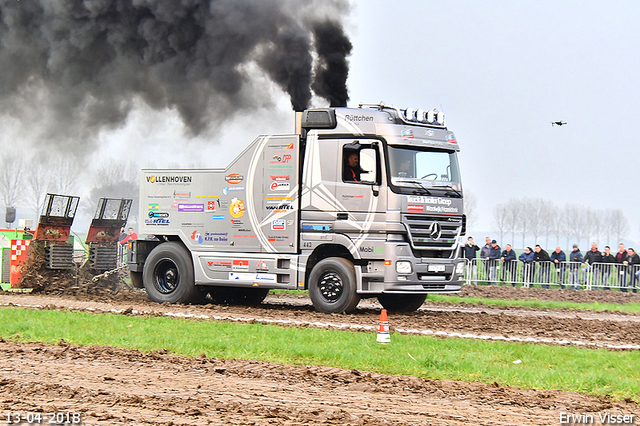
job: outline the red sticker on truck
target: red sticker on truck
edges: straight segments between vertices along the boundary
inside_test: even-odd
[[[407,210],[410,211],[424,211],[424,205],[418,205],[410,204],[408,205],[407,206]]]
[[[249,269],[249,261],[247,260],[233,260],[232,265],[232,270],[237,271],[248,271]]]
[[[244,179],[244,177],[242,175],[235,173],[231,174],[230,174],[225,177],[226,182],[230,184],[237,184],[241,183]]]

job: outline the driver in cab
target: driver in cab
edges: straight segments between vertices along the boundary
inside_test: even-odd
[[[354,152],[352,151],[346,155],[346,161],[343,170],[343,180],[346,182],[350,181],[353,182],[361,182],[361,174],[363,171],[359,164],[359,156],[358,152]]]

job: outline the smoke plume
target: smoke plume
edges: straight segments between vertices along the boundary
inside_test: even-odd
[[[46,137],[50,139],[75,137],[88,140],[101,128],[114,128],[123,124],[138,99],[157,110],[170,109],[177,111],[188,129],[195,135],[220,123],[231,114],[269,103],[268,91],[252,81],[250,70],[256,68],[289,94],[294,109],[301,110],[307,107],[312,96],[311,89],[334,105],[344,105],[348,97],[345,84],[348,71],[346,57],[350,54],[351,46],[342,29],[341,19],[348,11],[347,0],[314,0],[302,3],[294,0],[5,0],[0,6],[0,62],[3,72],[0,81],[0,117],[9,117],[25,126],[40,124],[46,126]]]
[[[334,21],[326,21],[315,24],[313,30],[315,38],[315,46],[319,59],[315,71],[316,78],[313,85],[313,89],[316,94],[330,101],[330,106],[346,106],[347,99],[349,99],[346,86],[346,80],[348,76],[348,64],[346,58],[351,52],[352,45],[339,23]]]

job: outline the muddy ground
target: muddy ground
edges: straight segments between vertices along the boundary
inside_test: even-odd
[[[0,347],[0,411],[39,412],[56,411],[83,412],[84,424],[148,425],[253,424],[257,425],[312,424],[547,425],[559,425],[561,411],[575,414],[602,412],[640,415],[640,406],[634,401],[616,401],[569,392],[520,389],[493,384],[425,380],[412,377],[399,377],[314,366],[294,366],[248,361],[180,357],[161,352],[148,353],[104,347],[79,347],[62,342],[57,346],[34,343],[1,342]],[[608,347],[640,346],[640,315],[611,312],[592,312],[434,303],[427,302],[417,313],[390,316],[391,327],[400,332],[476,338],[525,339],[554,344],[579,344]],[[291,326],[348,328],[375,333],[380,307],[374,299],[363,300],[353,315],[328,315],[316,313],[305,295],[271,294],[260,307],[160,305],[147,301],[143,292],[123,292],[114,296],[64,296],[0,294],[0,306],[14,305],[35,308],[79,309],[97,312],[111,311],[128,314],[190,316],[206,320],[256,321]],[[640,302],[640,295],[598,291],[519,289],[496,287],[465,287],[463,295],[496,298],[523,298],[620,303]]]

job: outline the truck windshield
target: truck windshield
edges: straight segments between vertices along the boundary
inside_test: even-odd
[[[431,149],[418,149],[414,147],[401,147],[388,145],[389,159],[389,167],[391,178],[391,187],[396,192],[404,193],[429,192],[441,190],[448,191],[453,190],[453,196],[458,196],[462,189],[456,152]]]

